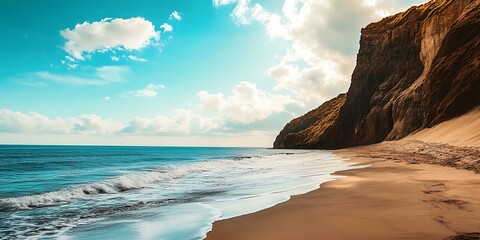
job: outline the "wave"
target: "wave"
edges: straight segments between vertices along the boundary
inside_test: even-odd
[[[133,173],[102,181],[85,184],[76,185],[62,190],[27,196],[15,197],[0,199],[0,212],[4,212],[51,206],[66,203],[73,200],[90,198],[95,195],[102,194],[113,194],[131,190],[144,188],[150,185],[171,180],[182,177],[191,173],[200,172],[205,172],[237,166],[241,163],[237,160],[210,160],[212,161],[199,162],[181,165],[172,165],[156,170]]]

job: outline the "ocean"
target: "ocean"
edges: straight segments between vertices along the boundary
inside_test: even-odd
[[[318,188],[321,183],[338,178],[330,174],[337,171],[356,168],[331,151],[313,150],[279,150],[256,148],[163,147],[48,146],[0,145],[0,239],[182,239],[203,239],[215,220],[230,218],[258,211],[288,200],[291,196],[305,193]]]

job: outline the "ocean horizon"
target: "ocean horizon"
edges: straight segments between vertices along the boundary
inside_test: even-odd
[[[331,151],[315,150],[279,150],[262,148],[206,147],[107,146],[25,145],[0,145],[0,239],[18,238],[35,239],[42,238],[81,239],[203,239],[214,221],[235,217],[258,211],[288,200],[291,196],[308,192],[318,188],[320,184],[340,177],[331,175],[337,171],[355,168]]]

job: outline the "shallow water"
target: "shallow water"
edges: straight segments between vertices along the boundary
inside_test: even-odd
[[[144,147],[97,147],[63,146],[5,146],[0,146],[0,239],[18,238],[101,239],[202,239],[209,230],[215,220],[229,218],[258,211],[287,200],[293,195],[300,194],[316,189],[321,183],[334,179],[332,172],[354,168],[330,151],[254,149],[250,148]]]

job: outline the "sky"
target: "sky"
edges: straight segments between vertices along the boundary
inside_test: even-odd
[[[177,0],[145,0],[139,1],[99,0],[1,0],[0,5],[0,28],[2,32],[0,44],[0,143],[9,144],[146,145],[181,146],[228,146],[271,147],[276,135],[290,120],[307,112],[348,89],[355,62],[361,28],[386,16],[426,2],[422,0]]]

